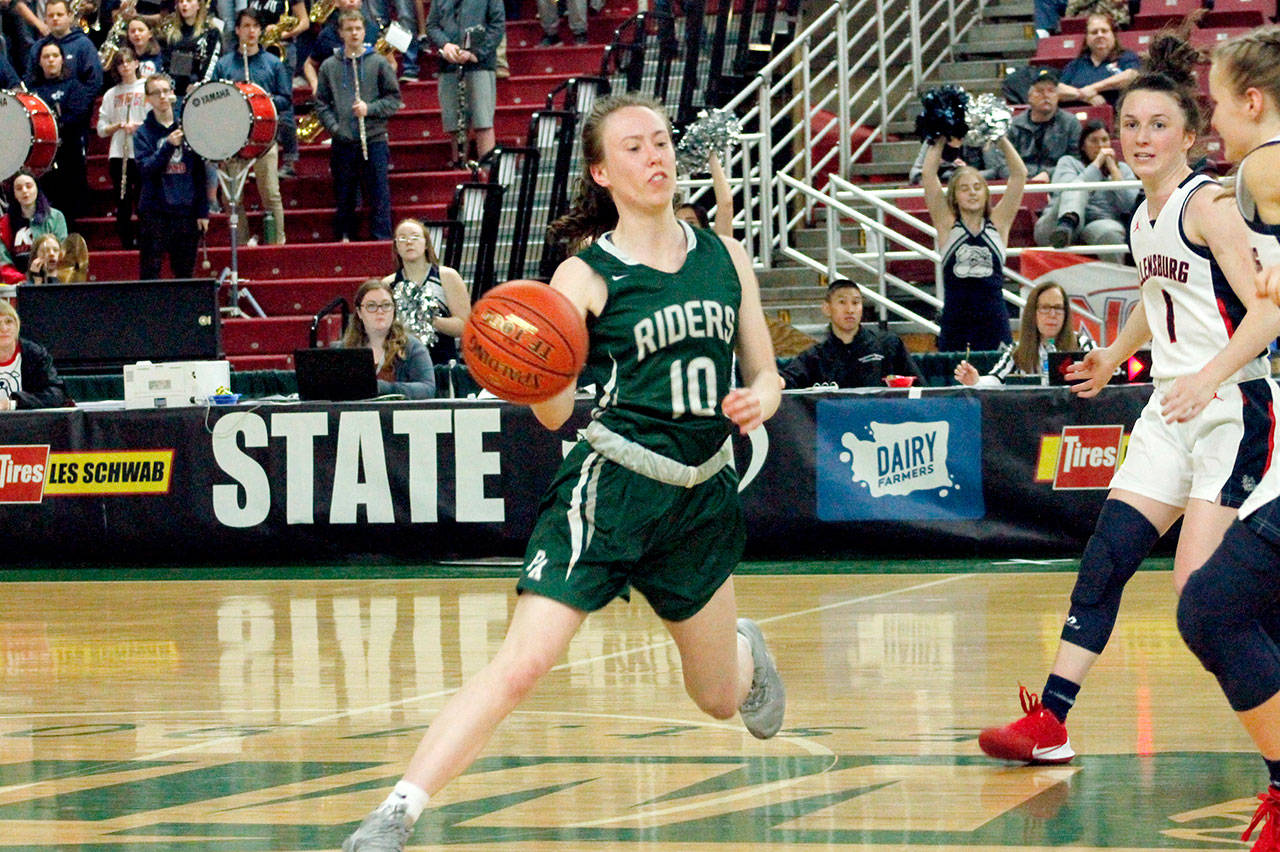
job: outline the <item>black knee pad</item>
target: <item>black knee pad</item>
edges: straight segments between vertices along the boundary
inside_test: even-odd
[[[1098,654],[1104,649],[1115,623],[1124,587],[1160,537],[1158,531],[1137,509],[1119,500],[1109,499],[1103,503],[1094,532],[1086,546],[1071,597],[1071,609],[1062,632],[1062,639]]]
[[[1184,641],[1208,671],[1216,677],[1232,708],[1238,712],[1253,709],[1280,692],[1280,651],[1268,628],[1274,625],[1278,608],[1275,595],[1269,591],[1275,587],[1276,552],[1243,524],[1234,523],[1211,558],[1189,578],[1178,601],[1177,624]]]

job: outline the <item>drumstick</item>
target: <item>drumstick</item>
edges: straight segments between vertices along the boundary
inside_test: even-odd
[[[368,160],[367,137],[366,132],[365,119],[363,115],[357,115],[359,133],[362,153],[362,158],[366,161]],[[353,72],[355,97],[357,101],[361,100],[359,77],[359,71],[356,57],[351,57]]]

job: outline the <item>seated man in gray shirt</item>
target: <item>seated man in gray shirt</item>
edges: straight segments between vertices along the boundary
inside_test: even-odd
[[[821,308],[830,321],[830,332],[827,339],[799,354],[780,368],[779,375],[785,389],[806,388],[821,384],[834,384],[841,388],[882,386],[887,375],[915,376],[917,384],[924,384],[923,375],[913,361],[900,338],[891,332],[883,332],[862,326],[863,298],[858,285],[846,279],[836,279],[829,286]]]

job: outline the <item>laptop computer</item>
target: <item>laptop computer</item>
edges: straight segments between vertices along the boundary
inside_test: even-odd
[[[366,347],[350,349],[334,348],[299,349],[294,351],[294,361],[299,398],[304,401],[344,401],[369,399],[378,395],[376,376],[371,351]]]

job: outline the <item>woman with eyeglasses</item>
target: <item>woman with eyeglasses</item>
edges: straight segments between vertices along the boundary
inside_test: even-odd
[[[446,364],[458,358],[457,341],[470,314],[471,302],[468,290],[460,274],[454,269],[441,265],[425,226],[420,220],[410,218],[400,221],[395,230],[393,249],[397,271],[384,277],[381,283],[394,294],[399,318],[406,328],[427,346],[434,364]]]
[[[999,358],[993,368],[985,375],[980,376],[976,368],[965,359],[955,369],[955,378],[959,383],[969,386],[992,386],[1002,384],[1005,378],[1012,373],[1029,376],[1039,375],[1043,372],[1049,353],[1057,351],[1072,351],[1087,352],[1094,348],[1094,341],[1083,327],[1073,332],[1070,303],[1062,287],[1054,282],[1045,282],[1034,288],[1028,296],[1023,310],[1017,345],[1003,345]]]
[[[360,285],[354,299],[356,309],[341,340],[344,348],[366,347],[370,350],[377,375],[377,387],[380,395],[400,394],[409,399],[429,399],[435,396],[435,382],[433,365],[426,347],[408,332],[398,316],[392,292],[378,279],[369,279]]]

